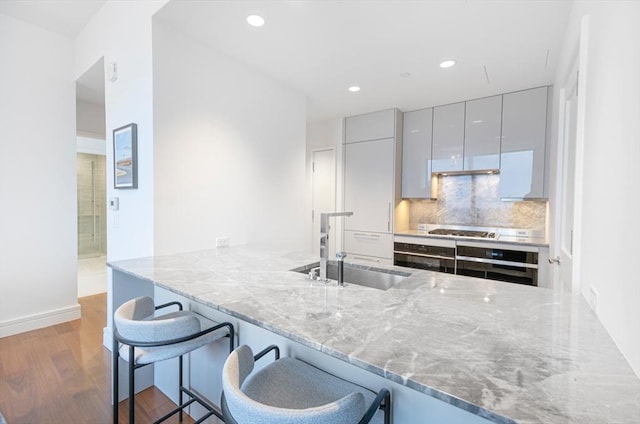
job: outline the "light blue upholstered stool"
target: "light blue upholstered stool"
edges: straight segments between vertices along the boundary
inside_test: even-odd
[[[189,311],[183,311],[182,305],[178,301],[155,306],[151,297],[139,297],[126,302],[118,308],[114,314],[113,355],[112,369],[113,373],[113,400],[114,404],[113,417],[114,424],[118,424],[118,398],[119,357],[128,362],[129,380],[129,423],[134,424],[134,407],[135,369],[157,362],[179,357],[179,405],[172,411],[155,422],[159,423],[178,413],[181,422],[183,417],[183,409],[195,401],[207,409],[208,413],[196,422],[201,422],[212,415],[222,419],[219,409],[183,386],[183,355],[227,336],[230,340],[230,353],[234,347],[234,328],[232,324],[225,322],[203,330],[203,324],[199,315]],[[177,307],[176,311],[156,316],[155,311],[173,306]],[[189,397],[189,401],[183,402],[183,393]]]
[[[0,414],[0,424],[7,424],[7,423],[5,419],[1,413]]]
[[[384,410],[384,424],[391,424],[390,393],[386,388],[377,393],[332,375],[298,359],[288,357],[280,359],[278,346],[271,346],[254,356],[252,351],[247,345],[239,346],[227,359],[223,369],[223,390],[221,405],[225,423],[230,424],[343,424],[369,423],[379,408]],[[272,350],[275,350],[276,361],[250,376],[256,361]]]

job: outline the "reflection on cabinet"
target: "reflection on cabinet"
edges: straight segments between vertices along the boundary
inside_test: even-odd
[[[394,138],[396,129],[395,121],[396,113],[396,109],[390,109],[377,112],[369,113],[347,118],[345,128],[345,142],[348,143],[371,140],[386,138]]]
[[[503,198],[545,198],[546,194],[544,188],[547,106],[548,87],[542,87],[503,95],[502,138],[499,195]]]
[[[344,210],[355,213],[344,220],[344,247],[350,259],[358,261],[375,261],[387,263],[392,259],[393,250],[392,235],[394,228],[394,209],[400,194],[400,164],[402,141],[402,115],[398,110],[393,109],[345,119],[344,180]]]
[[[491,170],[497,170],[500,166],[500,150],[502,110],[502,96],[494,96],[466,102],[464,144],[464,171]]]
[[[432,169],[433,172],[451,172],[463,170],[464,130],[465,103],[461,102],[444,106],[435,107],[433,113],[433,137],[432,158],[433,162]]]
[[[431,198],[431,159],[432,137],[433,107],[404,113],[403,126],[403,138],[402,175],[402,198]]]

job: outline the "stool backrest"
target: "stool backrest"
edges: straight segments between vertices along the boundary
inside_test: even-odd
[[[290,424],[351,424],[358,423],[361,418],[364,408],[364,396],[360,393],[352,393],[336,401],[321,406],[304,409],[295,409],[281,408],[263,404],[254,400],[246,395],[241,389],[243,383],[254,367],[254,360],[253,353],[248,346],[244,345],[239,347],[230,354],[225,363],[222,374],[224,395],[229,410],[238,424],[265,424],[269,423]],[[277,387],[264,388],[277,391]]]
[[[123,303],[114,313],[114,324],[120,336],[133,341],[142,342],[155,342],[174,339],[191,335],[201,331],[200,322],[192,313],[185,311],[178,311],[154,317],[155,308],[153,301],[150,297],[139,297]]]

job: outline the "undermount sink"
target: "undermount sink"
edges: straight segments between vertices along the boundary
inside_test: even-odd
[[[358,265],[344,263],[344,280],[345,284],[353,284],[383,290],[387,290],[400,282],[411,274],[409,273],[378,268],[364,267],[359,267]],[[337,280],[338,268],[337,261],[328,261],[327,268],[327,278],[331,280]],[[304,266],[293,269],[291,271],[307,274],[315,268],[319,268],[319,262],[315,262]]]

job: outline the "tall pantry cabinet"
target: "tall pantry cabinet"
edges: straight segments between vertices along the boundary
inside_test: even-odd
[[[400,182],[402,151],[402,113],[394,109],[345,118],[344,171],[344,210],[354,212],[353,216],[344,219],[344,248],[350,260],[356,262],[387,264],[393,264],[394,209],[400,200],[401,191]]]

